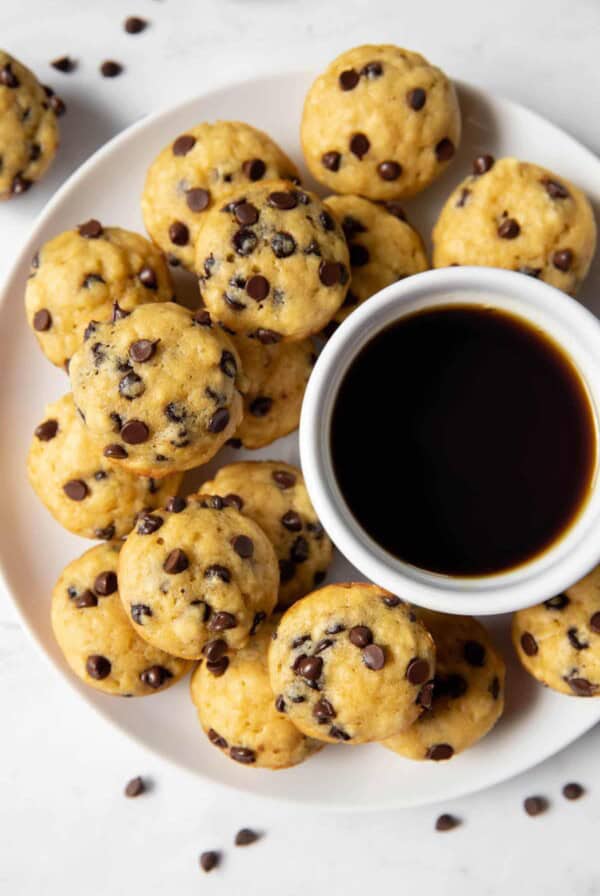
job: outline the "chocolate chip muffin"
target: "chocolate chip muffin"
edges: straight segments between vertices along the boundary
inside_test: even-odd
[[[173,288],[167,266],[161,253],[147,240],[138,234],[115,227],[104,227],[93,218],[73,230],[62,233],[46,243],[36,254],[33,260],[25,294],[25,304],[28,321],[44,354],[57,366],[68,366],[69,361],[88,333],[92,332],[96,323],[111,320],[141,304],[173,300]]]
[[[64,108],[56,99],[52,108],[52,92],[41,85],[32,72],[5,51],[0,50],[0,200],[16,197],[24,193],[36,182],[42,178],[55,156],[59,141],[59,133],[55,109]]]
[[[513,615],[512,636],[516,652],[524,668],[540,682],[560,693],[578,697],[600,697],[600,565],[584,578],[563,593],[530,608],[519,611]]]
[[[193,674],[190,685],[192,699],[196,707],[199,720],[210,742],[230,758],[242,764],[257,768],[282,769],[301,763],[323,747],[322,743],[306,736],[291,722],[275,698],[270,685],[267,661],[269,647],[276,623],[270,620],[265,622],[244,648],[226,654],[228,662],[226,668],[215,673],[207,663],[200,663]]]
[[[170,502],[167,511],[145,515],[127,539],[119,560],[119,577],[121,598],[141,637],[171,654],[189,659],[204,659],[213,674],[220,674],[228,665],[227,650],[241,648],[271,613],[276,603],[279,580],[276,555],[267,537],[256,523],[238,511],[236,503],[211,496],[197,496]]]
[[[315,178],[335,192],[361,195],[374,200],[386,200],[415,195],[429,185],[447,166],[454,155],[460,139],[461,126],[459,106],[453,85],[441,70],[433,66],[419,54],[391,45],[365,45],[346,51],[336,58],[312,85],[305,100],[301,130],[302,147],[307,165]]]
[[[64,568],[52,592],[51,621],[55,637],[70,668],[85,683],[108,694],[127,697],[151,695],[172,685],[188,672],[192,664],[168,654],[150,645],[140,638],[130,623],[119,598],[117,571],[120,543],[110,542],[92,548]]]
[[[541,279],[568,293],[574,294],[587,274],[596,247],[596,227],[590,203],[579,189],[563,178],[539,166],[512,158],[505,158],[495,161],[491,155],[482,155],[474,160],[473,173],[460,183],[446,202],[433,231],[433,263],[436,268],[454,265],[481,265],[508,269]]]
[[[323,582],[332,557],[333,547],[314,511],[300,470],[292,465],[271,461],[235,463],[222,467],[212,481],[203,483],[202,492],[216,494],[231,502],[260,526],[272,543],[278,558],[280,575],[279,605],[285,608]]]
[[[444,614],[420,609],[416,613],[434,639],[436,651],[436,672],[429,696],[420,701],[425,704],[422,713],[412,726],[405,731],[383,742],[384,746],[405,757],[416,760],[446,760],[470,747],[488,733],[501,716],[504,706],[505,665],[483,626],[471,617]]]
[[[204,311],[194,313],[172,303],[156,303],[141,306],[111,322],[96,324],[88,330],[86,341],[71,359],[70,372],[74,400],[85,424],[95,440],[100,442],[105,457],[133,473],[161,478],[170,473],[186,470],[208,461],[235,431],[242,418],[242,399],[237,387],[240,383],[240,365],[234,346],[221,328],[211,325],[210,316]]]
[[[316,359],[312,342],[308,338],[299,342],[264,345],[257,340],[244,337],[232,337],[241,360],[243,371],[247,381],[244,396],[244,416],[235,436],[246,449],[257,449],[265,446],[295,430],[299,425],[302,403],[306,386]]]
[[[424,245],[419,233],[406,222],[402,208],[394,201],[378,204],[357,196],[329,196],[325,203],[339,222],[347,239],[350,253],[351,283],[343,305],[334,316],[327,329],[331,330],[340,323],[360,304],[387,286],[413,274],[428,270],[428,261]]]
[[[349,257],[345,239],[340,227],[316,195],[285,181],[270,181],[251,185],[244,190],[231,194],[225,203],[214,207],[207,215],[196,246],[196,266],[200,279],[200,292],[211,315],[234,334],[250,336],[265,344],[300,340],[320,330],[343,303],[349,280]]]
[[[297,178],[298,174],[296,167],[271,138],[261,131],[241,122],[218,121],[214,123],[203,123],[190,128],[180,135],[159,154],[149,169],[142,197],[142,211],[146,227],[153,240],[171,260],[191,270],[194,264],[194,247],[208,210],[222,203],[223,197],[231,191],[243,191],[253,184],[264,179]]]
[[[270,680],[280,707],[305,734],[324,741],[353,744],[387,738],[409,727],[416,719],[429,698],[435,665],[435,649],[431,637],[412,611],[398,598],[373,585],[361,583],[338,583],[312,593],[285,612],[269,651]]]

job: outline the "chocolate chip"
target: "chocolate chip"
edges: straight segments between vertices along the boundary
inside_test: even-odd
[[[129,355],[132,361],[139,363],[145,363],[153,357],[156,351],[158,340],[141,339],[132,343],[129,348]]]
[[[201,188],[193,188],[186,191],[185,195],[188,208],[193,212],[196,213],[204,211],[208,206],[210,202],[210,192]]]
[[[252,334],[250,334],[252,338],[257,338],[259,342],[264,345],[271,345],[279,343],[282,338],[281,334],[269,329],[263,328],[259,328]]]
[[[493,167],[495,160],[493,156],[489,154],[484,154],[474,158],[472,168],[474,176],[480,176],[488,172]]]
[[[130,371],[119,381],[119,392],[121,396],[128,400],[133,400],[143,394],[145,387],[143,380],[139,375],[132,371]]]
[[[352,628],[349,633],[349,641],[355,646],[361,648],[371,644],[373,640],[373,634],[370,628],[362,625],[359,625]]]
[[[282,525],[288,530],[294,532],[301,531],[303,524],[302,519],[298,513],[292,510],[288,510],[281,518]]]
[[[105,457],[117,459],[123,459],[128,457],[128,453],[121,445],[117,444],[110,444],[104,448],[103,453]]]
[[[460,208],[464,207],[466,204],[471,192],[468,188],[463,188],[458,199],[455,204],[455,207]]]
[[[564,185],[554,180],[545,177],[541,182],[548,194],[553,199],[565,199],[570,198],[570,193]]]
[[[227,740],[212,728],[210,728],[207,733],[207,737],[212,744],[222,749],[226,749],[228,746]]]
[[[134,798],[144,793],[146,789],[144,781],[139,775],[129,781],[126,786],[124,792],[128,798]]]
[[[319,654],[330,647],[334,644],[333,640],[329,638],[323,638],[318,642],[314,648],[314,654]]]
[[[426,100],[426,92],[423,88],[417,87],[407,91],[406,98],[407,102],[411,109],[415,111],[419,111],[424,107]]]
[[[132,313],[120,307],[120,306],[117,300],[113,304],[111,320],[114,323],[119,320],[126,318]]]
[[[93,587],[94,592],[100,596],[108,596],[116,592],[118,587],[118,582],[116,573],[113,571],[105,571],[98,574],[95,579]]]
[[[377,169],[379,176],[386,181],[393,181],[397,179],[401,176],[403,170],[400,164],[392,160],[388,160],[379,164]]]
[[[188,557],[182,549],[176,548],[169,553],[163,565],[163,569],[170,574],[175,574],[180,573],[188,568],[189,564]]]
[[[277,258],[286,258],[294,254],[297,248],[296,242],[293,236],[286,232],[279,231],[275,233],[271,240],[271,247],[273,252]]]
[[[435,761],[441,761],[450,759],[454,754],[453,748],[448,744],[442,743],[440,744],[436,744],[429,747],[426,754],[426,758]]]
[[[221,370],[228,378],[235,378],[237,371],[237,363],[233,354],[227,350],[223,350],[219,364]]]
[[[20,195],[28,191],[32,185],[32,181],[24,177],[22,174],[18,173],[14,177],[12,182],[11,189],[12,194],[16,195]]]
[[[48,419],[37,426],[33,434],[38,438],[38,440],[46,442],[52,440],[56,435],[58,431],[58,421],[52,419]]]
[[[248,748],[233,746],[230,751],[230,757],[234,760],[243,764],[253,764],[256,760],[256,754],[252,749]]]
[[[403,603],[400,598],[394,595],[387,595],[382,598],[384,604],[389,608],[395,608]]]
[[[595,612],[590,618],[589,623],[591,630],[595,633],[600,634],[600,612]]]
[[[533,817],[543,813],[548,809],[548,802],[544,797],[538,796],[533,796],[525,799],[523,805],[525,811],[529,816]]]
[[[235,615],[224,611],[220,611],[213,616],[210,621],[208,627],[210,631],[224,631],[237,627],[238,623]],[[229,581],[228,579],[224,581]]]
[[[234,841],[236,846],[244,846],[253,844],[260,838],[259,834],[251,829],[247,828],[242,828],[237,833]]]
[[[40,158],[42,153],[42,149],[39,143],[31,143],[29,151],[29,160],[32,162],[36,161]]]
[[[115,61],[111,60],[107,60],[102,63],[100,67],[100,71],[103,77],[109,78],[113,78],[119,76],[123,70],[123,66],[119,63]]]
[[[249,410],[252,415],[256,417],[264,417],[270,412],[273,404],[273,399],[266,396],[258,396],[252,400],[249,406]]]
[[[513,218],[505,218],[500,224],[497,229],[498,237],[505,239],[513,239],[519,236],[521,228],[518,222]]]
[[[145,512],[142,512],[138,517],[137,529],[136,530],[139,535],[148,535],[152,534],[162,527],[164,521],[162,517]]]
[[[406,671],[406,677],[409,682],[414,685],[420,685],[426,682],[430,676],[430,669],[429,664],[426,660],[416,657],[409,662]]]
[[[278,712],[283,713],[287,711],[285,700],[282,694],[279,694],[275,700],[275,707]]]
[[[254,275],[248,279],[246,285],[246,292],[252,299],[258,302],[263,301],[268,296],[270,289],[269,281],[263,275]]]
[[[298,536],[293,543],[290,552],[290,560],[296,564],[300,564],[306,561],[309,556],[309,544],[303,536]]]
[[[256,207],[251,203],[245,201],[235,205],[234,215],[239,224],[245,227],[255,224],[259,218],[259,213]]]
[[[350,741],[351,737],[347,732],[337,726],[332,726],[328,731],[329,736],[337,740],[346,741]]]
[[[89,495],[89,490],[86,484],[83,480],[70,480],[63,485],[63,490],[70,499],[78,502],[83,500]]]
[[[63,73],[70,73],[74,71],[76,67],[76,62],[68,56],[63,56],[53,60],[50,64],[54,68],[59,71]]]
[[[196,137],[185,134],[178,137],[173,143],[172,148],[173,155],[178,156],[186,156],[196,144]]]
[[[577,650],[583,650],[589,648],[589,644],[587,642],[583,642],[579,639],[576,627],[570,627],[567,632],[567,637],[572,647]]]
[[[455,155],[455,148],[453,142],[448,138],[444,138],[438,142],[435,148],[435,154],[438,162],[445,162],[450,160]]]
[[[145,30],[148,24],[147,21],[137,16],[129,16],[124,23],[124,28],[127,33],[133,35],[138,34]]]
[[[417,705],[421,706],[424,710],[430,709],[433,701],[434,691],[434,682],[428,682],[420,690],[416,700]]]
[[[252,557],[254,552],[254,544],[251,538],[245,535],[237,535],[232,539],[231,543],[234,550],[242,559],[248,559]]]
[[[376,644],[371,644],[363,648],[362,653],[362,658],[363,662],[368,669],[375,671],[381,670],[385,664],[385,653],[382,647]]]
[[[153,614],[151,609],[148,605],[142,604],[133,604],[130,608],[130,613],[133,620],[136,624],[141,625],[143,624],[143,617],[146,616],[151,617]]]
[[[216,851],[205,851],[200,856],[199,863],[202,870],[208,873],[218,866],[220,862],[220,853]]]
[[[143,443],[147,441],[149,437],[149,429],[145,423],[135,419],[127,421],[121,428],[120,433],[121,438],[128,444],[135,445]],[[117,456],[113,454],[109,456]]]
[[[103,234],[103,228],[100,222],[96,219],[91,219],[83,223],[78,226],[78,232],[81,237],[88,239],[95,239],[100,238]]]
[[[74,606],[79,609],[94,607],[98,605],[98,600],[95,594],[87,588],[86,590],[79,595],[74,601]]]
[[[325,698],[320,698],[315,704],[312,711],[313,716],[319,724],[326,724],[336,717],[336,713],[330,701]]]
[[[160,665],[154,665],[140,673],[140,679],[142,683],[154,689],[158,689],[169,679],[173,677],[172,673],[167,669]]]
[[[565,798],[569,800],[576,800],[583,796],[585,792],[583,787],[578,783],[574,782],[570,782],[562,787],[562,793]]]
[[[41,332],[47,331],[52,326],[52,317],[50,313],[47,309],[41,309],[34,314],[33,321],[33,326],[36,331]]]
[[[336,172],[339,170],[341,159],[341,154],[336,151],[330,151],[323,154],[321,160],[322,165],[329,171]]]
[[[257,246],[257,237],[254,232],[248,229],[240,229],[233,235],[232,242],[235,250],[240,256],[245,257],[251,254]]]
[[[342,279],[341,272],[341,264],[337,262],[330,262],[322,261],[319,266],[319,278],[322,284],[328,287],[336,286]]]
[[[349,245],[350,259],[350,263],[352,267],[362,267],[369,263],[370,257],[369,251],[366,246],[358,243],[352,243]]]
[[[349,144],[350,151],[360,160],[367,154],[370,148],[370,142],[364,133],[356,133],[351,137]]]
[[[449,814],[442,814],[437,819],[435,825],[435,830],[439,832],[444,832],[452,830],[461,824],[460,820]]]
[[[182,221],[175,221],[170,224],[168,232],[171,242],[178,246],[184,246],[188,244],[189,240],[189,229]]]
[[[294,672],[310,682],[316,682],[319,678],[322,672],[323,664],[323,660],[317,656],[308,657],[303,656],[298,658],[294,665]]]
[[[259,627],[262,622],[267,618],[265,612],[259,610],[254,616],[251,628],[249,633],[251,636],[255,634]]]
[[[208,328],[212,327],[212,322],[210,314],[206,309],[200,309],[194,314],[193,319],[194,324],[201,326],[208,327]]]
[[[9,61],[0,71],[0,85],[14,89],[20,86],[20,81],[13,71],[11,63]]]
[[[210,640],[206,643],[202,649],[202,653],[210,663],[217,663],[225,657],[227,649],[227,644],[225,640],[219,638]]]
[[[466,662],[473,667],[484,667],[486,656],[486,651],[484,646],[480,643],[476,641],[471,640],[466,642],[463,647],[463,655]]]
[[[266,172],[266,166],[263,160],[259,158],[253,158],[255,159],[246,160],[242,165],[242,170],[245,176],[250,180],[254,182],[260,180]]]
[[[282,470],[277,470],[272,473],[272,477],[276,484],[283,490],[285,490],[294,486],[296,482],[296,478],[295,474]]]
[[[276,191],[269,194],[267,201],[270,206],[280,210],[290,210],[296,208],[298,201],[297,194],[289,191]]]
[[[65,114],[66,110],[66,105],[60,97],[53,95],[50,99],[50,107],[57,117],[60,117]]]
[[[355,69],[349,69],[342,72],[339,76],[339,86],[344,91],[349,91],[354,89],[359,82],[360,77],[358,73]]]
[[[301,646],[305,643],[311,640],[310,635],[305,634],[296,637],[292,640],[291,645],[294,650]]]
[[[543,602],[546,609],[559,611],[564,609],[570,602],[569,597],[564,593],[562,593],[549,599]]]
[[[110,525],[103,528],[96,528],[94,531],[94,537],[103,540],[109,541],[113,539],[115,534],[115,529],[114,525]]]
[[[552,262],[555,268],[563,272],[569,271],[572,265],[574,257],[572,250],[568,249],[560,250],[554,253],[552,257]]]
[[[225,408],[219,408],[211,417],[207,427],[208,431],[214,434],[220,433],[226,428],[229,423],[230,419],[229,411]]]
[[[88,675],[95,680],[102,680],[109,676],[112,668],[109,660],[105,657],[101,655],[91,655],[87,658],[86,665],[86,670]]]
[[[582,697],[591,697],[595,695],[598,687],[585,678],[577,677],[567,677],[565,680],[575,694]]]
[[[521,647],[524,653],[528,656],[535,656],[538,652],[538,645],[533,635],[527,631],[521,635],[520,642]]]

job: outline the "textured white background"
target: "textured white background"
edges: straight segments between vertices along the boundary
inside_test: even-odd
[[[600,818],[600,786],[597,782],[600,730],[596,729],[565,752],[523,776],[487,792],[439,807],[385,814],[333,816],[261,803],[220,791],[157,761],[96,717],[50,670],[21,632],[7,597],[0,593],[0,894],[21,894],[164,894],[319,894],[352,896],[369,891],[470,896],[489,894],[600,894],[597,835]],[[4,275],[38,211],[70,172],[107,139],[146,113],[239,75],[323,62],[354,43],[389,41],[419,50],[453,74],[528,105],[570,131],[591,148],[600,152],[600,3],[596,0],[504,0],[495,4],[472,0],[151,0],[86,2],[79,0],[0,0],[0,44],[25,62],[64,96],[70,112],[62,122],[63,148],[49,178],[27,196],[0,208],[0,276]],[[204,878],[197,869],[197,853],[212,846],[228,849],[222,869]],[[120,795],[126,779],[139,772],[155,779],[153,792],[133,802]],[[521,798],[537,791],[552,799],[552,812],[534,820],[523,815]],[[241,824],[265,830],[264,841],[244,851],[231,848],[232,835]],[[432,832],[435,816],[446,809],[464,818],[463,828],[444,835]],[[589,789],[586,799],[570,805],[560,795],[560,786],[568,779],[581,780]],[[152,20],[145,34],[131,38],[121,30],[121,19],[134,12]],[[100,79],[96,67],[106,57],[123,61],[128,71],[115,81]],[[48,67],[49,60],[66,52],[80,61],[78,72],[66,77]],[[10,436],[10,421],[3,420],[2,439]]]

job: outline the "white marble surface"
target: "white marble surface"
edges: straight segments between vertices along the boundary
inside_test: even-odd
[[[212,892],[238,894],[361,894],[368,889],[474,896],[505,893],[600,894],[596,832],[600,817],[600,787],[596,782],[599,729],[525,776],[449,805],[395,813],[334,816],[257,802],[219,791],[156,760],[102,722],[53,674],[22,633],[7,596],[0,593],[0,890],[1,894],[145,894]],[[352,43],[388,40],[421,50],[450,72],[533,107],[600,152],[598,37],[600,33],[600,6],[596,0],[504,0],[500,3],[379,0],[109,0],[94,4],[64,0],[0,0],[0,44],[27,63],[63,95],[70,110],[63,122],[64,146],[50,177],[27,196],[0,208],[0,277],[4,275],[34,218],[60,182],[100,144],[142,115],[210,86],[247,73],[322,62]],[[124,799],[121,792],[126,779],[141,772],[155,781],[154,791],[133,802]],[[197,869],[197,853],[206,848],[227,849],[222,868],[205,879]],[[241,824],[264,830],[264,841],[244,851],[231,847],[232,835]],[[548,794],[552,811],[534,820],[524,815],[520,802],[526,794]],[[150,18],[152,27],[137,38],[125,35],[119,23],[132,12]],[[444,835],[432,832],[436,814],[448,810],[465,819],[462,828]],[[77,73],[66,77],[50,69],[47,61],[65,52],[81,60]],[[113,81],[100,79],[96,67],[105,57],[124,61],[127,73]],[[589,787],[585,800],[569,804],[559,795],[562,784],[574,778]],[[3,439],[11,422],[3,421]]]

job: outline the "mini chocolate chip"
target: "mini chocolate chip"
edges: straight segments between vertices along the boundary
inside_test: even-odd
[[[259,158],[253,158],[255,159],[246,160],[242,165],[242,170],[245,176],[250,180],[254,182],[262,179],[262,178],[266,172],[266,166],[263,160]]]
[[[173,143],[172,148],[173,155],[178,156],[184,156],[196,145],[196,138],[191,135],[185,134],[178,137]]]
[[[318,642],[314,648],[314,654],[318,654],[322,652],[330,647],[334,644],[333,640],[329,638],[323,638]]]
[[[129,371],[119,382],[119,392],[121,396],[128,400],[133,400],[141,395],[145,390],[145,385],[141,377],[133,371]]]
[[[353,627],[349,632],[349,641],[355,646],[361,648],[370,644],[373,640],[373,633],[369,627],[363,625],[359,625]]]
[[[533,796],[525,799],[523,805],[525,811],[529,816],[533,817],[543,813],[548,809],[548,802],[544,797],[538,796]]]
[[[560,250],[554,253],[552,257],[552,262],[555,268],[563,272],[569,271],[573,263],[574,255],[571,249],[563,249],[565,250]]]
[[[158,340],[140,339],[132,343],[129,348],[129,355],[132,361],[139,363],[145,363],[153,357],[156,351]]]
[[[172,673],[166,667],[159,665],[154,665],[140,673],[140,679],[142,683],[154,689],[158,689],[168,680],[173,677]]]
[[[339,76],[339,85],[342,91],[349,91],[354,89],[359,82],[360,77],[358,72],[354,69],[349,69],[342,72]]]
[[[126,786],[124,792],[128,798],[135,798],[145,792],[146,788],[144,781],[139,775],[129,781]]]
[[[113,302],[111,321],[114,323],[119,320],[126,318],[130,315],[130,312],[120,307],[118,301]]]
[[[189,229],[182,221],[175,221],[170,224],[168,232],[171,242],[178,246],[184,246],[188,244],[189,240]]]
[[[66,105],[60,97],[53,95],[50,99],[50,107],[57,117],[60,117],[65,114],[66,110]]]
[[[228,743],[225,738],[212,728],[210,728],[207,733],[207,737],[212,744],[222,749],[226,749],[228,747]]]
[[[235,615],[224,611],[221,611],[212,616],[208,625],[209,630],[217,632],[231,629],[237,627],[238,623]]]
[[[34,314],[33,321],[33,327],[36,331],[41,332],[47,331],[52,326],[52,317],[50,313],[47,309],[41,309]]]
[[[75,70],[76,66],[76,62],[67,55],[55,59],[50,63],[52,67],[59,71],[63,73],[70,73]]]
[[[569,800],[576,800],[583,796],[585,792],[583,787],[578,783],[574,782],[570,782],[565,785],[562,789],[562,793],[565,798]]]
[[[160,529],[164,522],[162,517],[145,512],[141,512],[138,517],[137,529],[136,530],[139,535],[148,535],[152,534]]]
[[[488,172],[493,167],[495,160],[493,156],[489,154],[483,154],[476,157],[473,161],[472,169],[475,176],[480,176]]]
[[[94,607],[98,605],[98,600],[95,594],[94,594],[88,589],[87,589],[79,595],[74,601],[74,606],[79,609]]]
[[[595,633],[600,634],[600,612],[595,612],[590,618],[589,623],[591,630]]]
[[[442,743],[440,744],[436,744],[429,747],[426,754],[426,758],[435,761],[441,761],[450,759],[454,754],[454,749],[448,743]]]
[[[228,378],[235,378],[237,371],[237,363],[233,354],[227,350],[223,350],[219,364],[221,370]]]
[[[281,334],[269,329],[263,328],[259,328],[250,336],[258,339],[259,342],[264,345],[271,345],[279,343],[281,340]]]
[[[351,738],[349,734],[345,731],[337,726],[331,726],[328,732],[329,736],[337,740],[344,741],[349,741]]]
[[[427,682],[420,690],[416,700],[417,705],[421,706],[425,710],[430,709],[433,701],[434,691],[434,682]]]
[[[234,550],[242,559],[248,559],[252,557],[254,552],[254,544],[251,538],[245,535],[237,535],[232,539],[231,543]]]
[[[323,166],[329,171],[336,172],[339,170],[341,159],[341,154],[336,151],[328,151],[322,155],[321,162]]]
[[[155,272],[150,266],[144,266],[140,271],[138,275],[139,280],[145,288],[152,290],[157,290],[158,286],[158,280]]]
[[[294,532],[301,531],[303,526],[302,519],[298,513],[292,510],[288,510],[281,518],[282,525],[288,530]]]
[[[2,85],[14,89],[20,86],[20,81],[13,71],[11,63],[9,61],[0,71],[0,85]]]
[[[176,548],[169,553],[163,565],[163,569],[170,574],[175,574],[180,573],[187,569],[189,565],[188,557],[182,549]]]
[[[463,655],[466,662],[473,667],[481,667],[485,664],[486,654],[485,648],[481,643],[471,640],[466,642],[463,647]]]
[[[102,680],[109,676],[112,668],[109,660],[105,657],[101,655],[91,655],[87,658],[86,665],[86,670],[88,675],[95,680]]]
[[[142,604],[133,604],[130,608],[130,613],[133,620],[136,624],[141,625],[143,624],[143,617],[146,616],[151,617],[153,614],[151,609],[148,605]]]
[[[237,494],[233,493],[229,493],[222,498],[226,506],[234,507],[239,511],[241,511],[244,505],[244,500]]]
[[[260,838],[259,834],[251,829],[247,828],[242,828],[237,833],[234,841],[236,846],[244,846],[253,844]]]
[[[37,161],[41,157],[42,149],[39,143],[31,143],[29,151],[29,160],[32,162]]]
[[[444,138],[438,142],[435,148],[435,154],[438,162],[445,162],[450,160],[455,155],[455,148],[453,142],[448,138]]]
[[[89,495],[89,490],[86,484],[83,480],[70,480],[63,485],[63,490],[70,499],[78,502],[83,500]]]
[[[538,652],[538,645],[533,635],[527,631],[521,635],[520,642],[521,647],[524,653],[528,656],[535,656]]]
[[[336,286],[341,280],[341,266],[338,262],[322,261],[319,266],[319,278],[322,284],[328,287]]]
[[[293,543],[290,552],[290,560],[296,564],[300,564],[304,562],[308,559],[310,551],[308,543],[303,536],[298,536]]]
[[[378,61],[373,61],[364,65],[360,73],[363,76],[369,79],[375,79],[379,77],[383,74],[383,68],[382,64]]]
[[[426,102],[426,92],[423,88],[417,87],[407,91],[406,98],[407,102],[411,109],[415,111],[420,111],[424,106]]]
[[[356,133],[351,138],[349,144],[350,151],[360,160],[367,154],[370,148],[370,142],[364,133]]]
[[[382,647],[376,644],[371,644],[363,648],[362,653],[363,662],[368,669],[375,671],[381,670],[385,664],[385,653]]]
[[[212,326],[212,322],[210,314],[206,309],[200,309],[194,314],[193,319],[194,324],[210,328]]]
[[[272,472],[272,477],[276,484],[283,490],[285,490],[294,486],[296,482],[296,478],[295,474],[282,470],[277,470]]]
[[[282,694],[279,694],[275,700],[275,707],[278,712],[283,713],[287,711],[285,700]]]
[[[107,60],[102,63],[100,67],[100,71],[103,77],[109,78],[113,78],[119,76],[123,70],[123,66],[119,63],[115,61],[111,60]]]
[[[358,243],[352,243],[349,245],[350,259],[350,263],[352,267],[362,267],[369,263],[370,257],[369,251],[366,246]]]
[[[287,232],[280,231],[275,233],[271,240],[271,247],[273,252],[277,258],[286,258],[294,254],[297,248],[296,242],[293,236]]]
[[[219,865],[220,861],[220,853],[212,850],[201,853],[199,863],[202,870],[207,873],[211,871]]]
[[[452,830],[461,824],[459,819],[452,815],[445,813],[438,817],[435,824],[435,830],[439,832],[446,832]]]
[[[513,239],[519,236],[521,228],[518,222],[513,218],[505,218],[500,224],[497,229],[498,237],[505,239]]]
[[[305,634],[296,637],[292,640],[291,645],[294,650],[301,646],[305,643],[311,640],[310,635]]]
[[[543,269],[539,268],[536,268],[528,266],[520,266],[517,270],[522,274],[538,279]]]
[[[115,529],[114,525],[110,525],[103,528],[96,528],[94,531],[94,537],[103,540],[109,541],[113,539],[115,534]]]
[[[266,396],[258,396],[252,400],[249,406],[249,410],[252,415],[256,417],[264,417],[270,412],[273,404],[273,399]]]
[[[52,419],[48,419],[37,426],[34,432],[34,434],[39,440],[44,442],[52,440],[56,435],[59,428],[57,420]]]
[[[268,296],[270,289],[269,281],[263,275],[254,275],[248,279],[246,285],[246,292],[252,299],[258,302],[263,301]]]
[[[235,746],[230,748],[230,757],[234,760],[243,764],[253,764],[256,760],[256,755],[253,749]]]
[[[294,665],[294,670],[296,673],[310,682],[314,682],[318,680],[322,672],[323,664],[323,660],[317,656],[308,657],[304,656],[299,658]]]
[[[12,194],[16,195],[20,195],[28,191],[32,185],[33,182],[29,179],[25,178],[22,174],[19,173],[14,176],[11,186],[11,190]]]
[[[81,237],[88,239],[95,239],[100,238],[103,234],[103,228],[100,222],[96,219],[91,219],[83,223],[78,226],[78,232]]]
[[[245,228],[237,231],[232,238],[232,242],[236,252],[243,257],[249,256],[253,252],[257,245],[258,240],[256,234],[250,230]]]
[[[280,210],[290,210],[296,208],[298,202],[298,198],[296,193],[288,191],[276,191],[269,194],[267,201],[270,206]]]
[[[218,408],[210,419],[207,427],[208,431],[214,434],[220,433],[228,426],[230,419],[230,415],[227,408]]]
[[[217,664],[225,657],[227,649],[227,642],[220,638],[209,640],[202,649],[202,653],[206,658],[209,663]]]
[[[208,206],[210,202],[210,192],[202,188],[193,188],[188,190],[187,190],[185,194],[187,206],[191,211],[196,213],[204,211]]]
[[[121,427],[120,436],[127,444],[134,445],[143,443],[147,441],[149,437],[149,430],[146,424],[138,420],[134,419],[128,421]],[[116,455],[110,455],[115,457]]]
[[[139,34],[147,28],[148,22],[145,20],[137,16],[129,16],[124,23],[124,28],[127,33],[132,35]]]
[[[565,199],[570,198],[570,193],[564,185],[550,178],[544,178],[541,182],[548,194],[553,199]]]
[[[261,624],[267,617],[265,612],[259,610],[254,616],[251,628],[249,633],[251,636],[255,634]]]
[[[589,644],[580,640],[578,636],[576,627],[570,627],[567,632],[567,637],[572,647],[577,650],[583,650],[589,648]]]
[[[108,596],[116,592],[118,587],[118,582],[116,573],[113,571],[104,571],[97,575],[94,581],[93,589],[96,594],[103,597]]]
[[[322,211],[319,216],[319,220],[321,224],[326,231],[333,231],[335,228],[335,222],[332,216],[326,211]]]
[[[591,697],[595,695],[597,691],[597,686],[584,678],[574,676],[565,679],[567,683],[576,695],[582,697]]]
[[[569,597],[564,593],[562,593],[549,599],[544,602],[544,606],[549,610],[563,610],[570,602]]]
[[[336,713],[330,701],[325,698],[320,698],[315,704],[312,711],[313,716],[319,724],[326,724],[336,717]]]
[[[255,224],[259,218],[259,213],[257,208],[251,203],[244,201],[235,205],[234,214],[236,219],[239,224],[245,227]]]
[[[110,444],[104,448],[103,453],[105,457],[117,459],[123,459],[128,457],[128,453],[121,445],[117,444]]]
[[[388,160],[379,164],[377,169],[379,176],[386,181],[393,181],[397,179],[401,176],[403,170],[400,164],[392,160]]]
[[[430,675],[430,669],[428,661],[415,656],[409,663],[406,670],[406,677],[409,682],[414,685],[420,685],[426,682]]]
[[[389,608],[394,608],[402,604],[404,602],[400,598],[394,595],[385,595],[382,599],[384,604]]]

